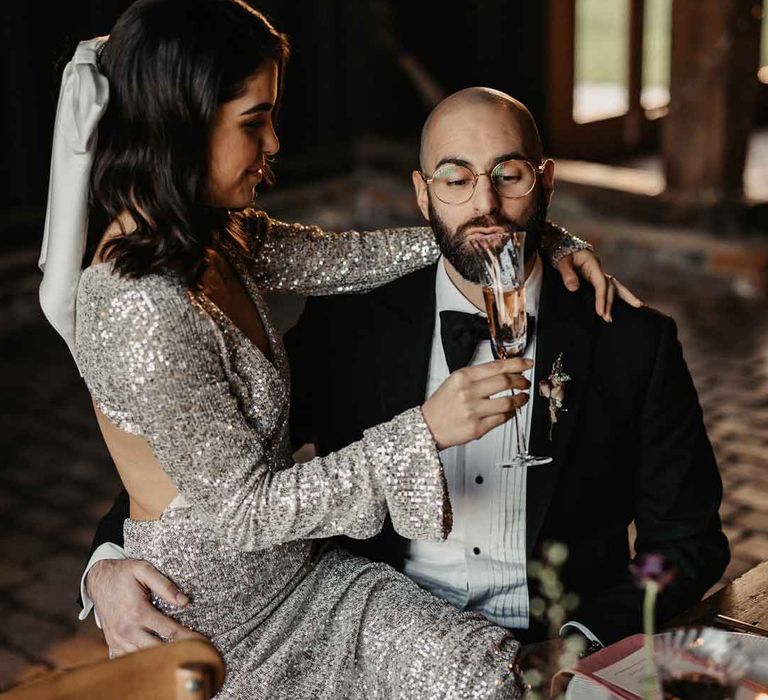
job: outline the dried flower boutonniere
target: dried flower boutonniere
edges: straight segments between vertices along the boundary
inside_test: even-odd
[[[558,421],[558,415],[559,411],[567,411],[563,406],[565,395],[565,383],[572,379],[563,369],[562,354],[561,352],[553,365],[549,378],[540,380],[539,385],[539,390],[540,396],[549,399],[550,428],[549,439],[552,440],[554,426]]]

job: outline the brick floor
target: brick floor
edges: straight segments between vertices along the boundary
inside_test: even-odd
[[[89,398],[62,341],[43,321],[36,302],[35,250],[0,261],[0,453],[0,667],[0,689],[50,670],[74,666],[105,657],[106,649],[92,621],[78,623],[76,603],[79,574],[96,523],[119,487],[107,453],[100,440]],[[634,288],[650,304],[675,317],[727,487],[721,513],[734,555],[725,579],[734,578],[768,556],[768,301],[741,298],[722,285],[681,272],[680,266],[665,267],[663,255],[641,264],[608,247],[603,259],[607,267]],[[320,220],[321,216],[342,226],[344,216],[322,210],[322,202],[310,213],[294,215],[298,220]],[[382,217],[363,196],[351,218]],[[278,307],[284,326],[296,311],[296,304],[283,300]],[[589,238],[589,225],[582,220],[577,230]]]
[[[76,602],[79,575],[98,516],[105,511],[119,486],[105,448],[101,445],[90,401],[62,342],[47,327],[36,309],[18,321],[14,328],[0,331],[0,422],[3,426],[0,443],[3,459],[0,469],[0,669],[0,689],[51,670],[74,666],[106,657],[106,648],[93,622],[78,623]]]

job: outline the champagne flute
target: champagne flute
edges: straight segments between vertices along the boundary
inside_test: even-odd
[[[523,357],[527,343],[527,319],[525,285],[525,267],[524,256],[526,231],[515,231],[509,234],[493,235],[483,239],[474,239],[471,243],[481,262],[484,273],[483,293],[491,339],[496,355],[501,358]],[[519,410],[514,410],[514,444],[505,438],[502,461],[498,463],[499,467],[525,467],[545,464],[552,461],[552,457],[538,457],[528,453],[525,436],[525,427],[520,425]]]

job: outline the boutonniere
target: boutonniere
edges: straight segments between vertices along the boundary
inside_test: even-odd
[[[571,380],[571,377],[563,371],[562,352],[553,364],[551,372],[548,378],[539,381],[539,392],[541,397],[547,398],[549,402],[550,428],[549,439],[552,440],[554,426],[558,421],[558,415],[559,411],[568,411],[563,406],[565,395],[565,383]]]

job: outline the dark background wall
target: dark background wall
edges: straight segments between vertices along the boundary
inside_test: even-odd
[[[430,108],[399,64],[396,56],[411,53],[446,93],[471,85],[482,84],[506,90],[526,102],[538,117],[544,112],[544,67],[545,3],[522,0],[471,0],[455,5],[434,0],[254,0],[252,4],[267,14],[279,29],[288,33],[293,46],[279,128],[283,146],[276,169],[282,186],[339,172],[349,167],[355,157],[354,146],[363,139],[412,145]],[[0,96],[0,137],[4,146],[0,168],[0,227],[2,248],[29,243],[30,234],[39,234],[46,197],[51,136],[60,72],[79,40],[107,33],[117,17],[131,2],[124,0],[79,0],[51,3],[18,0],[4,3],[0,12]]]

